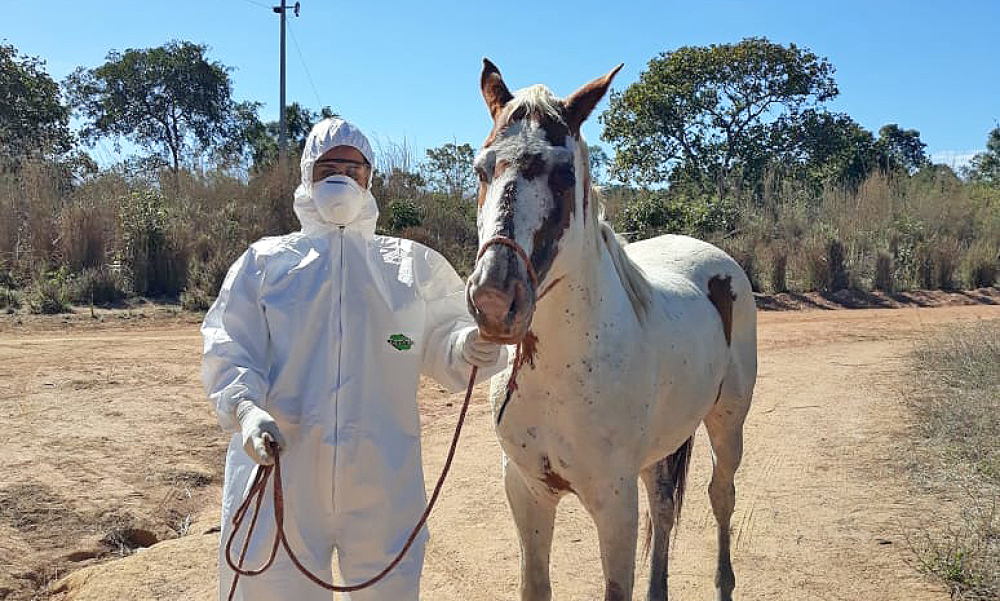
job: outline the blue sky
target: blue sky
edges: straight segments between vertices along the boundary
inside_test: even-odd
[[[561,97],[624,61],[613,88],[621,90],[637,80],[651,58],[680,46],[735,42],[747,36],[763,36],[782,44],[795,43],[831,60],[841,93],[830,107],[848,114],[872,131],[889,122],[920,131],[930,153],[950,164],[984,148],[988,132],[1000,121],[1000,62],[996,46],[1000,35],[1000,0],[844,0],[819,2],[814,0],[580,1],[403,2],[304,0],[300,18],[289,17],[287,48],[287,98],[314,109],[326,104],[363,128],[379,145],[406,143],[420,160],[424,149],[453,141],[480,144],[491,125],[477,86],[483,56],[495,61],[512,89],[543,82]],[[235,98],[262,102],[264,119],[276,119],[278,111],[278,18],[266,0],[97,0],[0,0],[4,21],[0,36],[23,53],[43,58],[51,75],[60,80],[78,66],[97,67],[110,49],[155,47],[173,38],[210,45],[210,57],[232,67]],[[590,143],[598,142],[601,129],[595,115],[608,106],[604,100],[582,131]],[[94,150],[101,163],[113,161],[111,145]]]

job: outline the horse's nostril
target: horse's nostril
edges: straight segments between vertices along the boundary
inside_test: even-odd
[[[519,281],[515,281],[513,285],[512,297],[509,309],[508,319],[513,319],[518,311],[525,307],[527,302],[527,288],[523,282]]]

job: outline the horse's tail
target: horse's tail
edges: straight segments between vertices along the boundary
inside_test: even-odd
[[[675,485],[673,493],[674,509],[674,523],[675,527],[679,524],[690,463],[691,457],[693,453],[693,448],[694,436],[692,435],[677,451],[668,458]]]
[[[675,538],[681,515],[688,473],[693,449],[694,435],[692,434],[674,453],[662,460],[668,472],[673,483],[672,498],[674,510],[673,515],[674,534]],[[648,510],[646,514],[645,530],[642,557],[644,562],[650,552],[652,532],[653,528],[651,515]]]

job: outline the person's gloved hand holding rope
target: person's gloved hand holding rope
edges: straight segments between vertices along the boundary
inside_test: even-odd
[[[460,331],[456,344],[456,348],[458,352],[466,362],[473,366],[482,367],[493,365],[498,361],[501,350],[501,346],[493,342],[488,341],[481,337],[478,327],[470,327]]]
[[[268,441],[276,443],[279,450],[285,449],[285,442],[275,421],[270,414],[249,400],[241,400],[236,407],[236,417],[241,429],[244,450],[253,461],[260,465],[270,465],[274,463],[274,458],[269,446]]]

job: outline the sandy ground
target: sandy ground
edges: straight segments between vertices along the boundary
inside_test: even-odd
[[[0,330],[0,600],[53,599],[68,601],[120,599],[209,600],[215,588],[215,554],[224,439],[200,390],[198,316],[172,311],[140,311],[56,318],[2,317]],[[920,529],[939,503],[913,489],[898,469],[898,446],[907,413],[896,390],[911,345],[941,323],[1000,317],[1000,306],[983,305],[920,309],[760,312],[760,370],[755,401],[746,426],[746,454],[737,479],[738,495],[734,526],[734,559],[739,599],[946,600],[946,592],[908,566],[907,533]],[[500,483],[500,455],[480,386],[452,472],[432,520],[422,600],[516,599],[518,556],[516,536]],[[698,434],[683,522],[670,559],[673,598],[711,599],[716,533],[706,494],[710,461],[706,435]],[[595,529],[575,498],[566,498],[558,511],[552,569],[555,600],[601,599],[601,576]],[[426,381],[419,396],[424,415],[425,464],[430,482],[439,472],[461,400]],[[635,599],[644,598],[647,568],[642,565]]]

